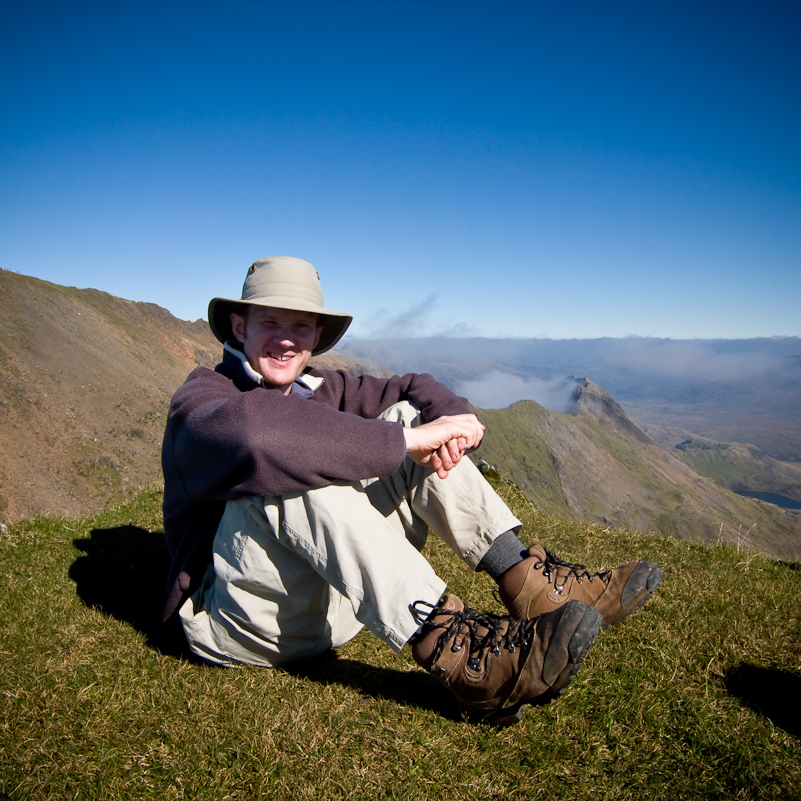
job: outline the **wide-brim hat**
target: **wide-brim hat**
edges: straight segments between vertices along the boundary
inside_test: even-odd
[[[310,263],[297,257],[281,257],[260,258],[250,266],[243,286],[241,299],[215,297],[210,301],[208,311],[209,325],[215,337],[223,343],[234,338],[230,316],[244,305],[261,306],[315,313],[319,315],[319,324],[323,326],[318,344],[312,355],[321,354],[333,347],[344,334],[353,319],[351,315],[324,308],[322,289],[318,273]]]

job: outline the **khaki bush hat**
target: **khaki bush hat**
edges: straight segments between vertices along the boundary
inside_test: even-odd
[[[281,256],[258,259],[249,267],[240,299],[214,297],[210,302],[208,312],[209,325],[215,337],[223,343],[234,338],[230,318],[231,312],[238,311],[242,304],[277,308],[316,313],[323,328],[318,345],[312,355],[321,354],[333,347],[344,334],[352,320],[352,316],[324,308],[321,284],[316,269],[308,262],[298,258]]]

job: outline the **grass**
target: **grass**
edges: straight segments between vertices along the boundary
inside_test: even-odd
[[[801,500],[801,465],[777,460],[762,453],[755,447],[736,443],[716,443],[697,438],[682,448],[675,451],[675,455],[696,472],[735,492],[745,490],[772,492]]]
[[[480,458],[503,465],[505,471],[509,471],[512,478],[541,508],[556,516],[570,516],[570,509],[564,495],[552,449],[542,435],[545,426],[542,420],[552,414],[537,403],[523,401],[516,403],[504,410],[476,410],[488,423],[491,435],[482,442]]]
[[[749,552],[552,520],[538,514],[514,487],[499,481],[496,485],[532,535],[567,558],[599,567],[618,564],[637,554],[663,566],[664,586],[629,622],[603,631],[566,694],[551,705],[529,709],[519,725],[501,731],[464,722],[444,691],[414,665],[408,653],[395,656],[365,632],[341,650],[292,671],[212,668],[175,655],[156,625],[164,567],[159,492],[152,488],[121,508],[82,520],[38,519],[17,524],[0,537],[0,788],[14,800],[35,799],[362,799],[800,798],[801,789],[801,573]],[[428,557],[453,590],[473,605],[499,610],[487,576],[470,574],[438,541],[430,542]]]

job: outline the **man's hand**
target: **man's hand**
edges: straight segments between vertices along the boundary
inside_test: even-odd
[[[408,456],[417,464],[429,465],[436,471],[440,478],[446,478],[449,472],[461,459],[466,450],[477,447],[481,441],[485,428],[473,414],[445,416],[414,428],[404,428]]]

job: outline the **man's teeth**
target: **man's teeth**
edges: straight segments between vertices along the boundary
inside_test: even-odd
[[[292,358],[289,356],[282,355],[276,354],[270,354],[270,357],[277,360],[282,361],[288,361]]]

